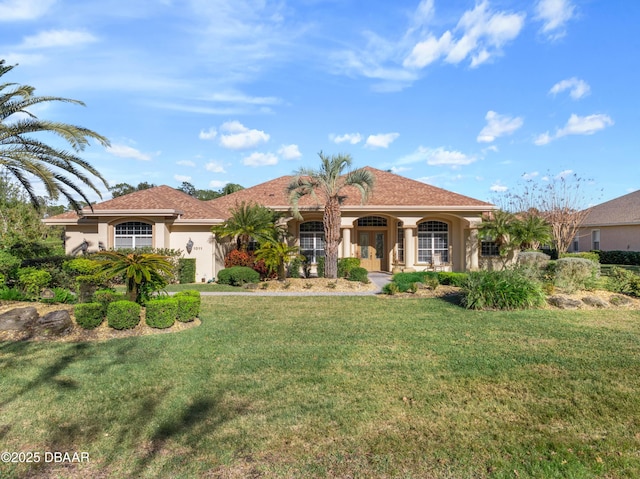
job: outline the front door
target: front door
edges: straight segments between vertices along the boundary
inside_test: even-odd
[[[360,231],[359,233],[358,244],[359,256],[361,260],[361,266],[369,271],[384,271],[386,266],[385,249],[385,232],[381,231]]]

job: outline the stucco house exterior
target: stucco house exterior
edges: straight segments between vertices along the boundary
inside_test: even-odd
[[[323,206],[311,197],[304,197],[299,204],[302,221],[293,217],[285,190],[293,176],[283,176],[211,201],[201,201],[165,185],[137,192],[93,205],[93,211],[86,206],[80,213],[69,212],[46,219],[46,224],[65,226],[67,253],[124,247],[148,246],[182,250],[185,257],[195,257],[197,281],[213,279],[224,266],[224,256],[232,246],[231,241],[219,241],[211,232],[211,226],[222,223],[237,204],[254,202],[282,212],[293,241],[313,264],[324,252],[322,220]],[[367,202],[362,204],[357,190],[346,189],[342,211],[340,257],[360,257],[362,266],[371,271],[392,271],[393,267],[408,270],[423,270],[433,268],[435,263],[441,270],[464,271],[479,269],[481,250],[477,232],[483,213],[496,208],[491,204],[378,169],[367,167],[374,174],[376,181],[373,193]]]
[[[574,241],[571,250],[577,252],[594,250],[611,251],[617,250],[628,251],[640,251],[640,190],[638,190],[595,206],[591,208],[582,224]]]

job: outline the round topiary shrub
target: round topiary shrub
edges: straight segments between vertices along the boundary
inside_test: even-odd
[[[243,266],[234,266],[232,267],[226,268],[218,272],[218,283],[222,284],[226,284],[234,286],[241,286],[247,283],[258,283],[260,280],[260,275],[258,272],[251,268]]]
[[[77,304],[74,308],[74,314],[76,322],[78,325],[85,329],[93,329],[99,326],[104,321],[104,312],[103,305],[97,302],[91,303],[83,303]]]
[[[94,292],[92,298],[93,302],[102,303],[104,315],[106,315],[107,308],[109,304],[115,301],[120,301],[126,299],[125,294],[117,292],[112,289],[102,289]]]
[[[178,312],[178,300],[173,298],[151,299],[146,304],[146,314],[145,321],[148,326],[155,328],[164,329],[172,326],[175,322]]]
[[[181,322],[188,322],[192,321],[199,316],[201,302],[199,292],[197,297],[192,295],[185,295],[186,291],[184,292],[178,293],[174,296],[178,303],[177,315],[176,319]]]
[[[107,308],[107,318],[109,326],[115,329],[131,329],[138,325],[140,318],[141,306],[134,302],[126,300],[121,300],[110,303]]]
[[[359,267],[354,267],[349,271],[347,279],[350,281],[358,281],[367,285],[370,281],[368,278],[368,272],[365,268]]]

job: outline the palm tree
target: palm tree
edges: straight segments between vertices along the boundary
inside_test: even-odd
[[[479,231],[482,237],[495,242],[500,256],[503,262],[503,268],[506,267],[506,263],[509,253],[516,249],[519,245],[516,235],[517,231],[516,226],[518,222],[516,216],[511,213],[501,210],[493,211],[490,217],[484,220],[479,227]]]
[[[238,250],[246,249],[252,238],[259,243],[278,238],[282,231],[282,227],[277,225],[280,215],[276,212],[262,205],[251,203],[241,202],[232,209],[230,218],[224,223],[213,227],[212,232],[222,238],[231,237],[236,239]]]
[[[537,214],[527,213],[523,218],[519,220],[515,226],[515,234],[522,249],[528,249],[537,250],[541,245],[548,244],[552,242],[551,226],[546,220]]]
[[[167,284],[166,276],[170,276],[173,272],[173,266],[169,261],[167,256],[150,253],[138,253],[134,252],[126,253],[118,251],[102,251],[92,256],[101,266],[102,272],[108,277],[112,278],[124,275],[126,282],[128,300],[140,302],[149,298],[144,298],[150,293],[149,289],[160,290]]]
[[[88,205],[92,203],[72,177],[91,189],[101,198],[101,193],[86,172],[101,180],[106,188],[108,183],[95,168],[75,154],[85,149],[90,139],[94,139],[104,146],[109,146],[109,140],[90,129],[64,123],[41,120],[29,111],[31,107],[43,103],[58,101],[80,105],[85,105],[82,102],[66,98],[47,96],[34,96],[35,87],[10,83],[0,83],[0,165],[18,181],[26,191],[32,204],[37,208],[41,206],[41,202],[36,194],[29,175],[33,175],[42,182],[49,197],[57,199],[60,194],[67,198],[74,209],[81,210],[81,205],[74,197],[74,193],[80,196]],[[71,147],[73,152],[50,146],[31,135],[40,133],[52,133],[64,139]],[[5,65],[5,61],[0,59],[0,77],[12,70],[14,66]]]
[[[256,252],[256,258],[263,260],[270,271],[276,271],[278,276],[278,280],[282,281],[286,279],[286,265],[290,263],[294,258],[304,258],[299,253],[299,248],[296,246],[289,246],[285,241],[265,241]]]
[[[356,188],[360,195],[362,202],[366,201],[373,190],[375,178],[372,172],[362,168],[343,174],[344,169],[351,167],[352,161],[350,155],[333,155],[329,157],[320,152],[321,166],[319,170],[304,168],[298,170],[288,186],[287,191],[294,216],[301,219],[299,211],[299,200],[305,196],[320,197],[324,204],[323,220],[325,239],[325,276],[332,279],[337,278],[337,264],[340,235],[341,205],[345,199],[344,192],[345,187],[352,186]]]

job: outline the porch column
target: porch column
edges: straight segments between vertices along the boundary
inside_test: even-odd
[[[469,236],[467,248],[467,264],[464,270],[469,270],[474,271],[479,269],[479,256],[478,252],[479,244],[478,231],[475,227],[469,230]]]
[[[416,259],[416,255],[414,237],[414,230],[418,227],[414,226],[404,226],[404,244],[405,266],[405,270],[411,268],[415,268]]]
[[[351,228],[343,227],[342,232],[342,242],[343,252],[342,257],[346,258],[347,257],[351,257]]]

